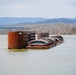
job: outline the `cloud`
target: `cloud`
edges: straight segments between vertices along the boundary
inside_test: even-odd
[[[6,17],[10,16],[25,17],[72,17],[76,16],[76,9],[75,11],[76,7],[76,4],[75,6],[76,2],[75,0],[0,0],[0,17],[3,17],[1,16],[5,17],[8,16]]]

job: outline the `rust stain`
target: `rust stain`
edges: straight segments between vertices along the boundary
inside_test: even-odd
[[[11,48],[16,49],[26,48],[26,42],[27,44],[26,39],[25,37],[24,39],[24,35],[22,31],[16,31],[12,32],[8,32],[8,49],[13,49]],[[26,37],[26,34],[25,35]]]

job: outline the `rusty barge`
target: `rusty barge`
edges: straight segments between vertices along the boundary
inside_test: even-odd
[[[38,33],[38,36],[35,32],[31,32],[19,31],[11,31],[13,32],[9,32],[8,35],[8,49],[23,49],[21,48],[30,49],[48,49],[53,47],[57,45],[62,43],[64,40],[62,36],[59,35],[55,36],[57,35],[53,36],[50,36],[50,38],[48,33]]]

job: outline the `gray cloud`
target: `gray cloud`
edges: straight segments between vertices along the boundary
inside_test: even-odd
[[[75,17],[76,16],[75,12],[76,14],[76,9],[75,11],[76,7],[76,1],[74,0],[0,0],[0,17],[7,17],[11,16],[15,17],[13,16],[17,17],[15,16],[20,17]]]
[[[24,4],[25,2],[25,4],[29,3],[33,3],[37,1],[35,0],[0,0],[0,5],[9,5],[13,4],[11,5],[16,4]]]

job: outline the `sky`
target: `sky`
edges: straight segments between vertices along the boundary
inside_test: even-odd
[[[76,0],[0,0],[0,17],[36,17],[51,18],[76,18]]]

